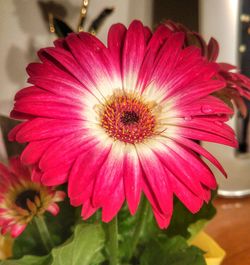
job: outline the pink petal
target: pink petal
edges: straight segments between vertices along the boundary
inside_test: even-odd
[[[169,173],[170,177],[169,177],[174,194],[178,197],[181,202],[187,207],[190,212],[195,213],[199,211],[203,204],[203,199],[202,199],[198,196],[195,195],[189,188],[184,185],[170,172]],[[204,197],[208,198],[206,196],[206,195]],[[202,192],[205,193],[207,192]]]
[[[190,161],[190,163],[187,161],[175,151],[175,145],[173,144],[170,149],[166,144],[165,147],[165,151],[163,146],[162,148],[161,146],[162,151],[157,151],[156,154],[159,158],[162,163],[164,163],[165,166],[172,175],[188,188],[195,194],[201,198],[204,199],[203,189],[197,176],[197,172],[192,168],[194,162],[200,164],[200,162],[198,161]],[[190,159],[191,155],[187,154],[189,159]],[[178,163],[175,162],[178,161]],[[197,164],[196,167],[198,167]]]
[[[212,122],[210,117],[198,117],[198,116],[193,118],[189,119],[181,118],[173,119],[172,118],[171,123],[179,124],[178,125],[181,130],[186,130],[186,128],[190,128],[206,132],[212,132],[213,134],[229,140],[235,139],[235,134],[232,128],[226,124],[220,121],[217,122],[216,120],[212,120]]]
[[[174,132],[179,137],[184,137],[189,139],[206,141],[211,142],[217,143],[234,147],[237,147],[238,144],[236,139],[227,139],[212,133],[213,132],[208,132],[199,130],[198,128],[196,129],[185,127],[185,129],[179,130],[178,131],[174,130],[173,134]],[[168,134],[170,135],[172,134],[171,129],[168,129]]]
[[[18,131],[16,134],[16,140],[21,143],[31,141],[37,141],[60,136],[64,136],[68,134],[76,132],[82,130],[82,135],[83,133],[84,135],[84,129],[83,131],[81,127],[82,127],[82,122],[75,120],[66,121],[60,120],[40,118],[36,118],[26,122],[23,125]]]
[[[216,61],[217,58],[219,53],[219,45],[215,38],[210,38],[209,42],[207,48],[208,46],[208,52],[207,57],[209,60],[210,61]]]
[[[85,220],[86,220],[94,214],[98,209],[98,208],[93,207],[90,202],[91,201],[88,201],[84,203],[82,207],[81,215],[84,221]]]
[[[195,142],[185,138],[179,137],[174,137],[173,140],[178,142],[180,144],[189,148],[199,154],[203,156],[207,159],[213,164],[221,171],[223,175],[227,176],[226,172],[225,171],[222,166],[214,156],[213,156],[206,150],[200,145],[195,143]]]
[[[125,189],[126,199],[127,200],[129,209],[132,215],[135,214],[136,210],[137,210],[140,199],[141,192],[142,188],[142,171],[139,159],[135,149],[133,148],[129,148],[124,159],[124,185]]]
[[[53,65],[53,67],[62,69],[66,72],[69,72],[72,76],[74,78],[81,83],[81,88],[85,89],[91,93],[92,94],[98,97],[98,98],[102,96],[96,88],[95,84],[93,82],[89,76],[85,73],[79,64],[79,62],[75,60],[75,59],[70,52],[63,49],[57,48],[45,48],[47,49],[42,49],[39,54],[41,60],[49,64]]]
[[[60,167],[67,166],[71,164],[73,165],[73,161],[75,161],[79,154],[86,151],[98,143],[98,140],[92,137],[88,137],[85,131],[79,131],[65,136],[59,140],[53,143],[46,151],[42,157],[39,163],[39,167],[44,170],[50,170],[54,168]]]
[[[47,186],[54,186],[63,184],[67,182],[68,180],[69,175],[70,165],[63,165],[62,167],[54,168],[50,169],[52,170],[47,170],[42,174],[41,179],[42,184],[46,185]]]
[[[12,226],[11,229],[11,236],[14,238],[18,237],[25,229],[27,225],[25,224],[22,225],[16,224]]]
[[[159,52],[155,61],[155,63],[154,72],[152,76],[152,80],[156,80],[155,83],[160,90],[162,86],[165,82],[166,84],[166,79],[168,79],[168,76],[174,71],[176,66],[178,63],[179,58],[184,40],[184,34],[182,33],[173,33],[175,34],[171,34]]]
[[[28,168],[23,165],[20,160],[20,157],[13,157],[9,159],[9,168],[11,172],[17,176],[23,176],[24,178],[28,178],[28,180],[30,176],[30,172]]]
[[[2,182],[2,185],[7,184],[8,184],[8,183],[10,180],[12,176],[11,177],[11,172],[9,170],[4,164],[0,163],[0,182]]]
[[[110,222],[113,218],[113,217],[117,215],[118,212],[121,208],[125,199],[124,188],[122,179],[120,179],[120,181],[118,185],[115,189],[113,193],[110,195],[110,199],[107,203],[103,205],[102,210],[102,221],[105,222]]]
[[[211,199],[211,193],[210,189],[204,186],[205,196],[206,194],[205,201],[207,204]]]
[[[66,196],[66,193],[62,191],[58,190],[57,190],[54,195],[53,197],[53,201],[56,202],[60,202],[64,200]]]
[[[112,194],[123,176],[123,164],[124,144],[121,142],[118,141],[114,142],[111,150],[107,158],[103,164],[100,168],[97,174],[92,199],[92,203],[94,207],[100,207],[104,205],[109,199],[110,194]]]
[[[65,97],[79,101],[79,98],[86,95],[87,91],[83,85],[76,78],[64,71],[54,66],[47,63],[33,63],[28,66],[27,71],[30,76],[28,82],[33,84],[40,88],[44,89],[57,95],[61,97]],[[25,92],[25,88],[18,93],[18,97]]]
[[[8,137],[9,141],[15,141],[16,139],[16,135],[19,131],[20,130],[25,126],[26,122],[22,122],[24,123],[21,123],[17,125],[9,132]]]
[[[177,106],[183,104],[185,101],[185,105],[189,104],[194,101],[202,98],[212,93],[225,87],[225,82],[217,80],[209,80],[211,81],[199,82],[201,83],[196,82],[194,85],[190,85],[185,88],[185,90],[180,90],[176,95],[173,100],[177,100],[178,104]]]
[[[65,39],[73,55],[77,58],[80,66],[85,74],[81,77],[81,82],[89,89],[94,92],[95,95],[99,94],[99,97],[109,95],[114,88],[121,87],[121,82],[115,83],[117,81],[114,66],[112,62],[110,54],[107,48],[97,38],[90,34],[83,32],[79,34],[79,38],[75,35],[70,35]],[[93,91],[98,91],[98,93]]]
[[[27,120],[35,118],[35,116],[31,114],[28,114],[24,113],[14,110],[13,109],[10,113],[10,117],[13,119],[20,120]]]
[[[216,115],[223,114],[233,115],[234,111],[222,101],[219,99],[213,96],[209,96],[204,98],[203,98],[198,101],[193,102],[190,104],[182,106],[179,106],[180,111],[183,116],[196,116],[201,115],[203,116],[208,115],[212,115],[216,112]],[[205,111],[206,109],[210,111],[210,113],[209,113]]]
[[[23,98],[18,100],[14,105],[14,111],[29,114],[36,116],[48,118],[63,119],[70,119],[83,120],[84,118],[81,112],[84,110],[83,106],[78,106],[74,103],[72,105],[72,101],[66,100],[66,102],[62,102],[62,97],[59,103],[59,98],[55,95],[43,93],[43,99],[41,96],[37,98],[33,97],[32,101],[32,96]]]
[[[144,34],[146,42],[147,44],[149,42],[152,36],[152,33],[149,27],[145,26],[144,27]]]
[[[199,182],[214,190],[217,186],[215,178],[213,174],[206,164],[205,164],[201,158],[196,155],[190,150],[170,140],[170,142],[165,145],[166,150],[161,152],[157,152],[157,154],[165,164],[168,169],[176,176],[178,177],[179,181],[183,182],[186,186],[198,196],[202,196],[200,197],[203,198],[203,189]],[[174,163],[174,161],[179,161],[178,163]],[[180,176],[183,175],[183,177]]]
[[[152,74],[154,69],[154,63],[160,48],[169,36],[170,36],[171,32],[165,26],[161,25],[156,29],[154,33],[147,46],[146,49],[145,57],[142,63],[138,77],[137,85],[136,86],[138,90],[143,91],[148,84],[150,83]]]
[[[89,195],[83,197],[87,198],[91,195],[89,193],[93,191],[88,189],[90,184],[93,184],[93,181],[98,173],[103,164],[107,158],[109,154],[111,147],[105,147],[101,144],[94,146],[79,156],[75,162],[71,170],[69,178],[68,191],[70,199],[74,197],[79,197],[79,194],[85,193]]]
[[[34,167],[32,171],[31,178],[33,182],[36,182],[41,183],[41,180],[43,173],[38,167]]]
[[[75,192],[74,194],[70,195],[70,201],[71,205],[77,207],[81,205],[83,205],[88,201],[90,200],[92,195],[95,181],[95,179],[93,179],[89,181],[88,185],[85,186],[81,188],[79,193],[77,193]]]
[[[171,212],[171,214],[166,216],[162,214],[157,211],[154,210],[153,212],[156,220],[158,224],[158,226],[162,229],[166,229],[169,225],[171,220],[172,214]]]
[[[153,192],[155,197],[156,198],[161,210],[164,214],[168,214],[171,208],[172,202],[172,191],[165,171],[161,162],[158,158],[149,147],[144,144],[140,144],[137,148],[138,155],[144,172],[146,180]]]
[[[60,139],[58,138],[53,138],[51,139],[47,139],[39,141],[30,142],[26,147],[22,153],[21,156],[21,161],[25,164],[29,165],[38,163],[42,156],[45,152],[53,143],[58,141]]]
[[[178,60],[176,65],[174,71],[169,71],[168,74],[167,78],[165,78],[164,82],[161,86],[166,87],[167,91],[166,92],[168,96],[168,97],[181,90],[181,89],[185,89],[187,85],[189,85],[202,79],[200,74],[202,69],[204,68],[204,62],[201,57],[200,55],[200,51],[197,47],[191,46],[179,51]],[[214,75],[214,70],[213,73]]]
[[[126,28],[124,25],[119,23],[119,24],[113,24],[109,30],[108,37],[108,48],[110,53],[113,58],[113,61],[117,70],[117,75],[118,73],[120,77],[121,75],[121,59],[123,44],[127,29]]]
[[[53,204],[50,204],[48,208],[46,210],[50,212],[51,214],[55,216],[59,213],[60,209],[58,205],[55,203],[51,203]]]
[[[61,105],[65,104],[66,105],[73,105],[75,109],[79,108],[83,109],[84,108],[82,99],[83,95],[78,95],[77,98],[73,98],[72,102],[72,98],[66,97],[64,92],[63,95],[58,95],[49,91],[44,90],[39,88],[35,86],[30,86],[32,87],[27,87],[21,90],[16,94],[15,99],[17,101],[23,103],[32,104],[30,103],[35,104],[39,102],[44,102],[46,105],[50,103],[60,103]],[[61,86],[57,84],[57,88],[58,90]]]
[[[141,22],[134,20],[130,25],[127,31],[124,43],[122,59],[122,68],[123,86],[126,91],[134,91],[136,88],[137,79],[143,59],[145,54],[146,44],[143,26]]]

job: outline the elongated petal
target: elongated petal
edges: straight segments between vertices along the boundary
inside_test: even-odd
[[[88,201],[84,203],[82,207],[81,215],[83,218],[83,220],[85,220],[92,216],[97,210],[98,208],[93,207],[90,202],[91,201]]]
[[[137,79],[140,69],[143,60],[146,47],[146,43],[145,38],[143,25],[139,21],[135,21],[130,24],[124,42],[122,62],[122,70],[123,86],[126,91],[134,91],[136,88]]]
[[[59,212],[60,211],[59,207],[56,203],[52,203],[47,209],[47,211],[51,213],[52,215],[56,216]]]
[[[123,160],[124,144],[117,142],[116,141],[113,145],[111,150],[105,162],[104,162],[97,175],[94,189],[93,194],[93,199],[92,203],[94,207],[98,207],[103,206],[108,199],[109,199],[109,195],[113,193],[115,189],[123,175]]]
[[[82,193],[89,192],[91,191],[86,188],[91,184],[92,184],[96,176],[109,154],[111,148],[110,146],[106,146],[100,145],[94,146],[79,156],[75,162],[72,169],[70,173],[68,191],[70,198],[73,198],[77,196]],[[77,187],[75,184],[76,180],[78,183]]]
[[[22,153],[21,158],[22,162],[29,165],[38,163],[42,156],[49,147],[52,144],[56,141],[60,139],[58,138],[54,138],[50,139],[47,139],[39,141],[34,141],[29,143]]]
[[[140,199],[141,192],[142,186],[142,171],[140,162],[138,158],[138,155],[135,148],[133,147],[128,146],[126,152],[125,150],[126,155],[124,159],[124,185],[126,197],[131,214],[135,214],[136,210],[137,210]]]
[[[144,171],[148,182],[154,194],[163,213],[168,213],[170,209],[169,205],[173,204],[172,203],[172,196],[171,198],[172,191],[163,166],[157,157],[148,146],[142,144],[139,146],[137,146],[137,151],[139,156],[140,162]]]
[[[113,193],[111,194],[109,202],[103,205],[102,216],[102,220],[105,222],[109,222],[115,217],[122,206],[122,205],[125,199],[124,188],[123,184],[123,180],[121,179],[118,185]]]
[[[34,141],[46,139],[54,137],[56,137],[69,134],[80,130],[81,128],[81,122],[77,121],[73,122],[65,121],[50,119],[36,118],[38,119],[33,119],[22,124],[22,125],[18,131],[15,136],[16,140],[20,142]]]
[[[123,24],[114,24],[110,29],[108,35],[108,48],[110,53],[113,58],[113,59],[117,73],[120,77],[121,79],[122,67],[121,63],[123,44],[127,29],[126,28]]]
[[[11,236],[14,238],[18,237],[25,229],[27,225],[23,224],[25,225],[15,225],[11,227]]]
[[[193,193],[190,189],[190,187],[188,187],[183,184],[170,172],[168,172],[171,185],[172,188],[174,193],[179,199],[188,209],[189,211],[193,213],[197,213],[199,211],[203,204],[203,199]],[[203,193],[206,193],[206,191],[203,191]],[[206,194],[204,197],[207,198]]]

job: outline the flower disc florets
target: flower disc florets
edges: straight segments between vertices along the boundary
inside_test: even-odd
[[[135,96],[131,94],[119,94],[111,97],[107,102],[102,111],[101,116],[101,125],[110,136],[115,139],[119,140],[123,142],[132,144],[141,142],[145,139],[148,138],[154,134],[156,125],[156,119],[153,113],[153,107],[151,102],[151,104],[143,102],[140,98]]]

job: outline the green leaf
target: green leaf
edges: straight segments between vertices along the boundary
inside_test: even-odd
[[[50,255],[41,257],[39,256],[30,256],[28,255],[21,258],[22,259],[14,260],[8,260],[2,261],[1,260],[0,265],[49,265],[51,261],[51,257]]]
[[[59,203],[60,211],[58,215],[54,216],[47,212],[45,218],[46,216],[46,222],[52,237],[53,241],[56,246],[61,244],[67,240],[73,233],[73,228],[79,215],[79,208],[73,207],[71,206],[68,198],[66,198],[64,202]],[[64,188],[67,189],[66,185]]]
[[[151,239],[146,245],[140,259],[140,265],[198,265],[204,265],[206,264],[203,256],[203,252],[197,248],[192,246],[188,246],[186,241],[182,236],[177,236],[173,238],[166,237],[159,239]]]
[[[53,260],[52,265],[86,265],[96,263],[96,259],[100,254],[101,249],[104,247],[105,236],[101,225],[91,224],[81,224],[76,227],[73,237],[64,244],[63,245],[53,249],[52,252]]]
[[[194,237],[201,231],[202,231],[206,224],[207,224],[208,220],[202,219],[200,220],[199,220],[195,223],[191,224],[188,228],[188,232],[190,233],[191,237],[190,239]]]
[[[13,247],[13,259],[18,259],[24,256],[25,255],[35,255],[42,256],[47,254],[39,235],[37,231],[35,223],[30,223],[25,230],[19,237],[15,239]]]
[[[216,210],[211,201],[207,204],[204,204],[200,211],[198,213],[194,214],[190,213],[186,208],[180,201],[176,199],[174,205],[173,218],[172,216],[171,222],[168,228],[165,233],[169,236],[172,237],[176,235],[180,235],[186,237],[184,238],[188,238],[190,237],[190,233],[188,229],[190,225],[195,223],[200,220],[210,220],[216,214]]]
[[[134,216],[131,216],[127,205],[124,205],[120,212],[119,213],[118,217],[119,229],[119,233],[118,237],[119,241],[119,255],[121,260],[127,260],[127,258],[129,254],[131,246],[130,242],[132,241],[132,238],[137,219],[138,219],[138,215],[139,209],[137,212]],[[141,207],[142,205],[138,206]]]

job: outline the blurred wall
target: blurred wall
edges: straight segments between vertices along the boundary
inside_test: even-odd
[[[54,2],[54,10],[58,15],[63,16],[66,21],[75,29],[78,22],[80,8],[82,0],[50,0],[44,1],[40,0],[0,0],[0,91],[0,102],[4,101],[11,101],[16,91],[25,85],[26,75],[25,68],[29,62],[36,60],[36,52],[39,48],[51,45],[56,36],[48,32],[48,25],[41,10],[41,4]],[[111,24],[121,22],[128,25],[131,20],[136,18],[141,20],[146,24],[151,26],[152,12],[152,0],[90,0],[88,15],[86,22],[87,26],[105,7],[113,7],[115,10],[102,26],[98,35],[105,42],[107,31]],[[0,112],[4,104],[0,103]]]

